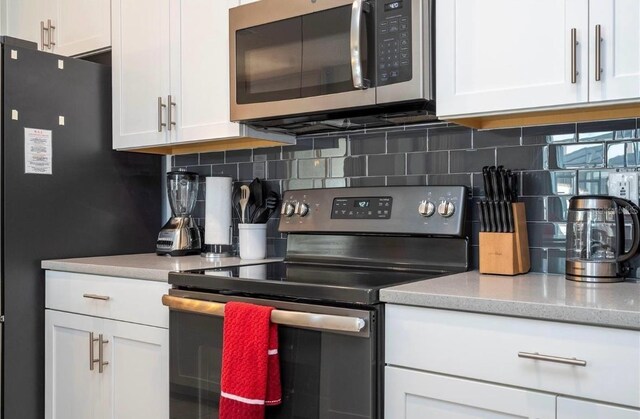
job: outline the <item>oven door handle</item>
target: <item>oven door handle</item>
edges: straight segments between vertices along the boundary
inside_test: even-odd
[[[362,18],[363,12],[367,11],[370,5],[364,0],[354,0],[352,6],[350,38],[351,61],[351,65],[353,85],[355,89],[365,90],[369,88],[371,82],[363,77],[362,52],[361,38]]]
[[[366,324],[365,320],[361,318],[344,316],[291,311],[274,309],[271,314],[271,322],[276,324],[295,327],[310,328],[325,331],[333,331],[357,333],[362,331]],[[168,295],[163,295],[162,300],[163,304],[171,309],[186,312],[224,317],[225,303],[220,303],[187,298],[176,297]]]

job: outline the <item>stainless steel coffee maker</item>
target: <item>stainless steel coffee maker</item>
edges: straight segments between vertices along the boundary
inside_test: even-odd
[[[199,175],[197,173],[182,171],[167,172],[167,190],[169,202],[173,215],[162,228],[158,236],[156,251],[158,255],[180,256],[200,253],[201,247],[201,233],[192,216],[197,200]]]
[[[629,272],[629,260],[638,254],[640,243],[640,226],[638,213],[640,209],[632,202],[619,198],[608,196],[577,196],[570,199],[569,206],[567,232],[566,279],[584,282],[622,282]],[[629,241],[625,235],[625,217],[633,232]]]

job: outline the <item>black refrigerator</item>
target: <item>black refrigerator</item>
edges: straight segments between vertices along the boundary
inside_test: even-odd
[[[2,69],[1,206],[1,245],[2,409],[3,419],[40,419],[44,417],[44,308],[45,282],[40,260],[49,259],[147,252],[155,251],[155,240],[162,221],[162,162],[160,156],[112,151],[111,132],[111,72],[108,66],[37,51],[34,44],[2,37]]]

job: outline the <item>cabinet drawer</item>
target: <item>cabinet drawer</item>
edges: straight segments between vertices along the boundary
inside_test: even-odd
[[[386,364],[394,365],[546,391],[638,407],[640,403],[640,332],[635,331],[487,315],[394,305],[386,305]],[[587,361],[585,366],[572,365],[520,357],[520,353],[539,354]]]
[[[162,295],[166,293],[170,287],[167,282],[161,282],[103,276],[51,271],[46,271],[46,308],[74,313],[125,321],[154,326],[168,328],[169,316],[169,310],[161,302]]]

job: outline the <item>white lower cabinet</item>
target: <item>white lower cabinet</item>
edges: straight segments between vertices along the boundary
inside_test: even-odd
[[[45,345],[45,419],[133,419],[144,418],[169,419],[169,348],[168,309],[162,306],[160,293],[169,289],[168,283],[82,274],[48,271],[46,276]],[[146,299],[146,295],[156,295],[157,299]]]
[[[414,419],[423,418],[456,419],[522,418],[551,419],[640,419],[640,332],[636,331],[481,314],[387,304],[385,316],[385,419]]]
[[[558,397],[557,402],[557,419],[640,419],[640,410],[608,405],[599,403],[562,397]]]
[[[393,367],[385,367],[385,418],[400,419],[422,419],[426,418],[463,419],[531,418],[542,419],[555,419],[556,398],[552,395],[463,379]]]

